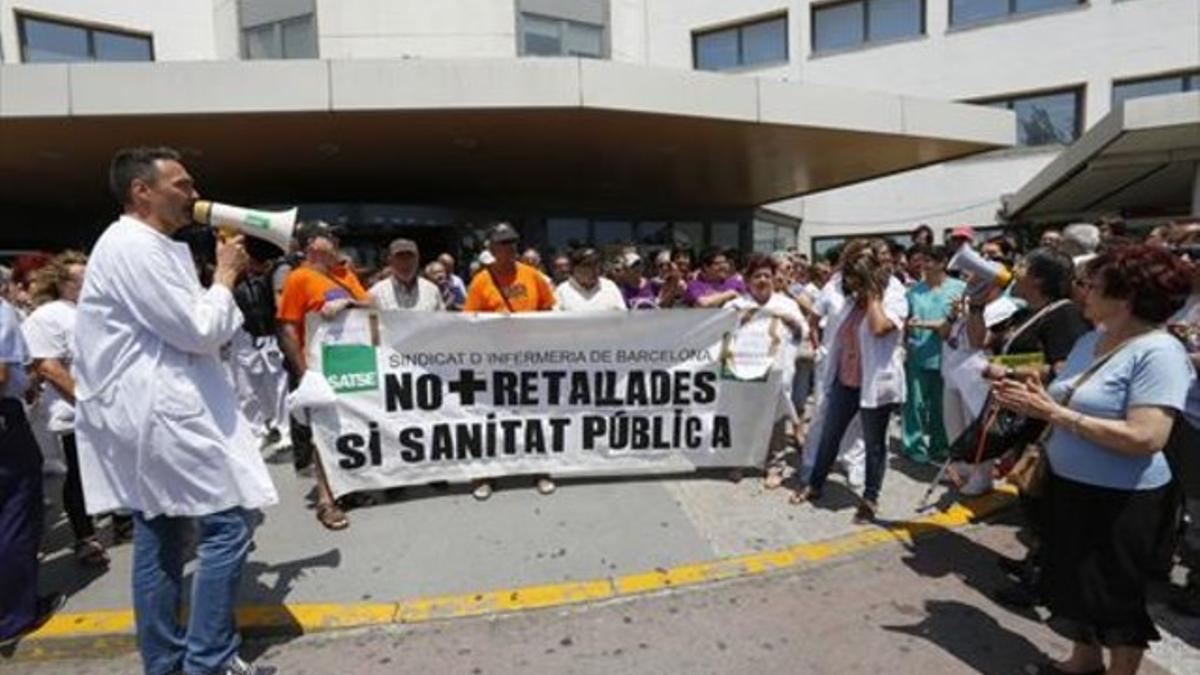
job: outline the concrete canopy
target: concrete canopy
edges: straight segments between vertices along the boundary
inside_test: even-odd
[[[843,185],[1012,144],[1016,129],[1011,113],[986,108],[844,89],[582,59],[196,62],[0,66],[0,205],[51,205],[77,212],[113,212],[103,184],[113,150],[126,145],[167,144],[181,149],[205,196],[250,204],[347,201],[466,204],[500,208],[667,208],[680,206],[747,207]]]
[[[1200,91],[1126,101],[1114,109],[1015,193],[1004,198],[1003,216],[1009,220],[1036,222],[1064,222],[1120,212],[1130,216],[1175,216],[1187,214],[1196,207],[1197,173],[1200,160]]]

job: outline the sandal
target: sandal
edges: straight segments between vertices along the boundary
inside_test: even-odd
[[[766,475],[763,480],[763,487],[767,490],[773,490],[779,488],[784,482],[783,467],[772,467],[767,470]]]
[[[875,521],[878,508],[877,503],[864,499],[857,508],[852,520],[853,524],[868,524]]]
[[[114,514],[112,518],[112,537],[114,546],[124,543],[132,542],[134,534],[134,524],[131,516]]]
[[[815,501],[821,497],[820,492],[810,487],[806,486],[793,492],[788,501],[793,505],[798,505]]]
[[[74,554],[77,562],[88,567],[106,567],[110,564],[110,559],[103,545],[94,537],[90,537],[77,541],[74,546]]]
[[[323,503],[317,505],[316,516],[319,522],[325,527],[330,530],[341,530],[348,527],[349,521],[345,514],[336,504],[330,503]]]

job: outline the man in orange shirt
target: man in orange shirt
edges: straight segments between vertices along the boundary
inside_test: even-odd
[[[489,233],[489,249],[495,261],[478,272],[471,281],[463,310],[469,312],[522,312],[551,310],[555,303],[554,292],[544,275],[537,269],[518,261],[516,248],[519,236],[516,230],[508,223],[502,222],[493,226]]]
[[[468,289],[463,312],[499,312],[510,313],[551,310],[555,304],[554,292],[545,276],[537,269],[518,261],[517,252],[518,232],[507,222],[501,222],[494,225],[489,232],[488,243],[493,262],[484,266],[472,279]],[[494,490],[491,480],[481,480],[476,482],[473,494],[479,500],[486,500]],[[549,476],[540,476],[537,481],[538,490],[543,494],[551,494],[556,488]]]
[[[305,256],[303,264],[289,273],[284,283],[277,313],[280,335],[280,345],[285,355],[293,383],[297,385],[306,369],[306,349],[305,318],[309,313],[319,312],[328,319],[350,306],[369,304],[368,295],[351,268],[339,263],[337,238],[330,226],[320,220],[301,223],[297,231],[298,244]],[[317,483],[317,519],[330,530],[344,529],[350,522],[333,499],[319,455],[313,452]],[[312,452],[312,428],[293,417],[293,443],[304,447],[294,447],[294,452]]]

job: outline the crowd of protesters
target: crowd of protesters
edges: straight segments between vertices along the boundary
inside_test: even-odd
[[[1200,220],[1158,226],[1139,242],[1117,218],[1045,230],[1028,250],[1010,235],[981,238],[968,226],[954,228],[940,245],[927,225],[912,231],[910,247],[882,238],[853,239],[821,261],[792,250],[748,255],[725,249],[610,247],[547,252],[521,246],[521,235],[510,222],[493,223],[464,280],[451,253],[424,257],[415,240],[390,241],[384,270],[356,270],[339,249],[339,231],[317,220],[299,224],[291,252],[252,239],[233,244],[186,236],[180,209],[196,200],[190,177],[171,151],[141,149],[114,160],[112,189],[127,211],[97,246],[100,272],[81,251],[25,257],[4,274],[0,309],[0,411],[4,419],[0,547],[8,582],[0,596],[0,640],[22,634],[61,604],[61,597],[36,597],[36,565],[43,501],[41,472],[62,474],[62,498],[79,564],[103,568],[109,557],[85,505],[77,424],[116,435],[129,420],[102,406],[116,367],[136,368],[138,349],[158,350],[154,366],[173,376],[194,368],[214,401],[228,386],[246,424],[212,442],[255,440],[260,451],[290,447],[297,471],[311,468],[317,484],[315,517],[327,529],[346,529],[357,495],[335,501],[303,411],[289,410],[287,393],[300,387],[306,368],[306,319],[364,305],[394,311],[599,312],[721,308],[764,313],[790,336],[782,362],[790,402],[782,445],[770,452],[762,483],[768,490],[790,484],[789,503],[818,502],[839,461],[851,489],[862,489],[854,522],[876,519],[896,420],[899,452],[910,462],[932,465],[965,496],[983,494],[1041,443],[1049,471],[1037,490],[1026,489],[1020,500],[1035,538],[1025,559],[998,559],[1014,581],[996,599],[1017,606],[1047,605],[1052,627],[1075,645],[1066,661],[1045,665],[1045,672],[1105,672],[1103,649],[1110,649],[1108,673],[1136,672],[1143,651],[1158,635],[1144,607],[1147,582],[1169,570],[1178,551],[1190,575],[1175,604],[1183,612],[1200,616],[1200,390],[1195,377],[1200,351]],[[168,491],[131,497],[121,491],[148,478],[111,475],[113,544],[135,539],[149,556],[161,555],[181,536],[167,516],[198,515],[213,536],[231,541],[221,563],[243,559],[250,535],[244,511],[274,500],[268,479],[253,466],[219,514]],[[143,658],[179,665],[173,630],[142,621],[173,621],[179,598],[173,563],[139,557],[134,587],[167,594],[138,609]],[[114,307],[161,332],[161,343],[148,348],[137,335],[98,341],[87,355],[77,352],[76,324],[102,331],[120,320]],[[247,673],[224,632],[201,637],[223,646],[204,665]],[[177,278],[157,298],[135,289],[137,264]],[[999,418],[1009,427],[1009,446],[1000,454],[973,453]],[[194,402],[166,393],[166,417],[189,414]],[[495,484],[481,479],[472,488],[477,500],[489,499]],[[206,476],[177,477],[180,466],[157,469],[193,487]],[[175,258],[180,237],[190,245],[192,267]],[[534,476],[540,494],[555,492],[553,476]],[[204,308],[200,318],[172,314],[184,306]],[[85,405],[77,411],[77,376],[82,373]],[[82,292],[92,306],[77,319]],[[141,261],[120,246],[148,251]],[[209,416],[235,415],[215,405]]]

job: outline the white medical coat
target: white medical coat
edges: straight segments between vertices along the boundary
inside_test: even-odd
[[[258,508],[279,501],[248,422],[239,409],[232,384],[219,356],[220,347],[231,339],[244,320],[228,288],[218,285],[202,289],[188,247],[126,214],[110,226],[100,238],[91,254],[77,311],[75,359],[71,365],[76,382],[76,430],[86,504],[90,514],[125,508],[142,512],[145,517],[206,515],[235,507]]]
[[[903,342],[904,328],[909,312],[905,288],[897,279],[891,276],[882,301],[884,315],[898,328],[881,337],[874,335],[865,317],[856,330],[860,344],[862,380],[860,399],[861,407],[871,409],[904,402],[906,397]],[[842,324],[854,310],[854,304],[847,302],[843,295],[840,306],[834,301],[835,313],[828,317],[825,332],[828,342],[827,366],[823,372],[820,385],[824,392],[832,387],[842,346],[837,339]],[[831,292],[841,293],[838,285]],[[840,285],[840,274],[834,277]]]

